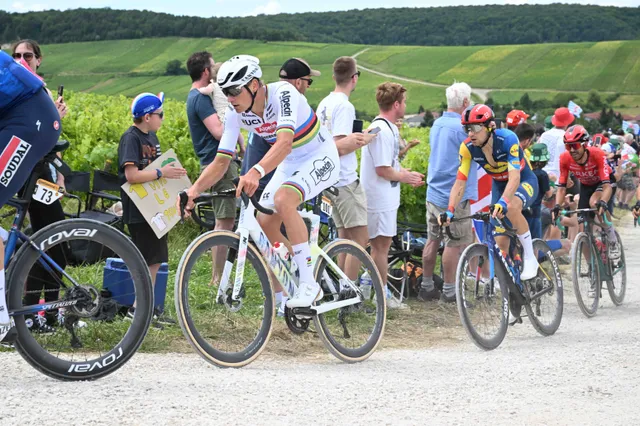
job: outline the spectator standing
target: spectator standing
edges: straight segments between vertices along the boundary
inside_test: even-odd
[[[51,279],[50,273],[37,264],[27,279],[24,301],[25,305],[33,305],[38,303],[42,295],[40,291],[44,290],[44,300],[48,302],[57,300],[59,296],[59,285]],[[28,211],[31,227],[34,233],[48,225],[65,219],[62,203],[58,200],[49,205],[38,202],[29,203]],[[13,44],[12,55],[15,60],[22,60],[35,73],[42,63],[43,57],[41,48],[35,40],[24,39]],[[36,322],[30,330],[37,332],[52,332],[57,322],[57,310],[51,310],[44,313],[46,322]],[[52,167],[43,169],[39,178],[56,184],[62,187],[65,185],[64,176]],[[61,120],[67,115],[67,107],[62,96],[54,96],[50,90],[45,87],[46,91],[53,100]],[[56,246],[47,252],[62,269],[66,268],[66,258],[65,254],[60,246]]]
[[[293,85],[300,94],[304,95],[313,82],[312,77],[317,77],[321,75],[319,71],[311,69],[310,65],[303,59],[299,58],[289,58],[282,66],[279,72],[280,80],[287,81]],[[247,152],[243,160],[241,170],[242,175],[246,174],[254,165],[258,164],[269,150],[271,146],[261,137],[254,133],[249,133],[247,148]],[[260,181],[256,196],[259,198],[262,192],[271,179],[275,171],[274,170],[264,176]]]
[[[397,211],[400,205],[400,183],[407,183],[414,187],[424,185],[423,174],[401,168],[398,157],[399,151],[399,133],[395,123],[400,118],[404,117],[406,106],[406,90],[401,84],[387,82],[378,86],[376,92],[376,98],[379,108],[379,115],[372,121],[369,130],[376,127],[380,129],[376,138],[363,148],[361,158],[361,175],[367,201],[367,222],[368,232],[371,244],[371,255],[385,284],[388,270],[387,257],[391,245],[392,237],[397,234]],[[389,309],[402,307],[394,297],[387,299]]]
[[[360,75],[355,59],[347,56],[336,58],[333,64],[333,77],[336,83],[335,89],[319,103],[317,115],[321,123],[329,130],[336,144],[340,158],[340,177],[337,186],[339,192],[338,196],[327,194],[333,205],[333,211],[332,215],[340,238],[352,240],[365,249],[368,241],[367,222],[367,199],[358,175],[356,151],[373,139],[374,135],[353,134],[353,125],[356,117],[354,106],[349,102],[349,97],[356,87]],[[356,280],[360,263],[354,257],[350,257],[346,263],[343,256],[339,260],[339,266],[345,270],[345,274],[352,280]]]
[[[118,149],[118,172],[120,183],[138,184],[152,181],[162,178],[175,179],[186,175],[186,170],[177,167],[172,163],[156,170],[144,170],[148,165],[161,155],[161,149],[156,133],[161,126],[164,115],[163,108],[164,94],[154,95],[150,93],[142,93],[133,100],[131,107],[133,124],[121,137]],[[154,288],[156,281],[157,273],[162,263],[168,261],[168,247],[166,234],[158,240],[152,228],[146,221],[126,192],[121,189],[121,196],[123,208],[123,221],[127,226],[133,242],[141,253],[149,268]],[[155,311],[157,324],[175,324],[175,321],[161,316],[161,312]],[[127,316],[132,318],[135,312],[135,306],[129,309]]]
[[[560,154],[565,151],[563,137],[566,130],[573,122],[575,118],[566,106],[556,109],[551,121],[554,127],[541,135],[539,142],[545,144],[549,153],[549,160],[544,170],[548,173],[550,179],[555,182],[560,177],[560,168],[559,164]]]
[[[194,149],[199,160],[201,171],[205,169],[215,159],[224,127],[214,107],[211,96],[202,94],[199,90],[208,86],[213,75],[214,60],[209,52],[203,51],[192,54],[187,61],[187,70],[192,80],[192,85],[187,98],[187,116]],[[236,214],[236,207],[235,198],[223,198],[213,199],[213,212],[215,216],[215,230],[233,230]],[[232,163],[228,168],[223,178],[213,186],[212,190],[218,192],[235,188],[233,181],[238,175],[237,167]],[[212,272],[212,284],[217,283],[221,276],[224,263],[224,250],[216,250],[216,253],[212,253],[214,266]]]
[[[437,217],[447,210],[450,195],[458,170],[460,144],[468,137],[461,124],[461,115],[471,103],[471,89],[467,83],[455,83],[446,89],[447,111],[433,123],[430,134],[430,143],[431,149],[427,180],[426,211],[426,219],[428,227],[428,240],[423,251],[423,276],[418,298],[424,301],[440,299],[445,302],[455,302],[455,274],[461,250],[473,241],[472,228],[468,222],[457,222],[450,225],[451,234],[459,240],[451,240],[448,236],[444,236],[445,247],[442,260],[444,285],[442,295],[434,285],[433,276],[438,249],[442,241]],[[470,210],[469,200],[477,200],[477,165],[473,162],[464,195],[460,204],[455,208],[455,215],[460,217],[469,215]]]

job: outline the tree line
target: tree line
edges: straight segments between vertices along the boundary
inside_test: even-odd
[[[640,8],[627,8],[569,4],[546,5],[502,5],[417,8],[370,9],[335,12],[263,15],[248,17],[214,17],[208,18],[181,16],[146,11],[113,10],[109,8],[19,13],[0,12],[0,42],[7,43],[22,38],[33,38],[44,44],[104,40],[131,39],[151,37],[213,37],[275,41],[301,41],[343,43],[397,45],[493,45],[640,39]]]

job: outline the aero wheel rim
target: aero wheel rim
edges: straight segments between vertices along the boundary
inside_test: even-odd
[[[582,304],[587,311],[591,313],[596,311],[598,304],[600,287],[598,284],[599,277],[597,253],[594,251],[594,247],[590,243],[588,238],[580,238],[575,248],[576,252],[575,263],[574,267],[576,271],[576,277],[577,281],[575,284],[577,293],[575,297],[579,298],[578,302]]]
[[[538,275],[533,279],[526,282],[531,300],[531,311],[535,316],[537,321],[544,327],[551,327],[557,320],[558,315],[562,309],[562,283],[556,260],[550,248],[545,243],[543,248],[536,248],[538,257],[539,267]]]

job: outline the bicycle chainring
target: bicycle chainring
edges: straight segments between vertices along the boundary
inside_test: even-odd
[[[295,315],[291,309],[285,306],[285,310],[284,314],[286,323],[291,332],[297,335],[302,334],[308,330],[310,324],[311,318],[306,318]]]

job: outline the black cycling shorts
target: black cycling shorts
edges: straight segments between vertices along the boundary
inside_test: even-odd
[[[580,187],[578,209],[586,209],[590,208],[590,200],[592,195],[596,192],[603,191],[602,183],[599,183],[595,185],[586,185],[582,184]]]
[[[37,94],[6,112],[0,119],[0,207],[19,191],[30,175],[35,165],[47,154],[52,150],[58,140],[61,130],[60,116],[52,100],[44,88],[37,93]]]

